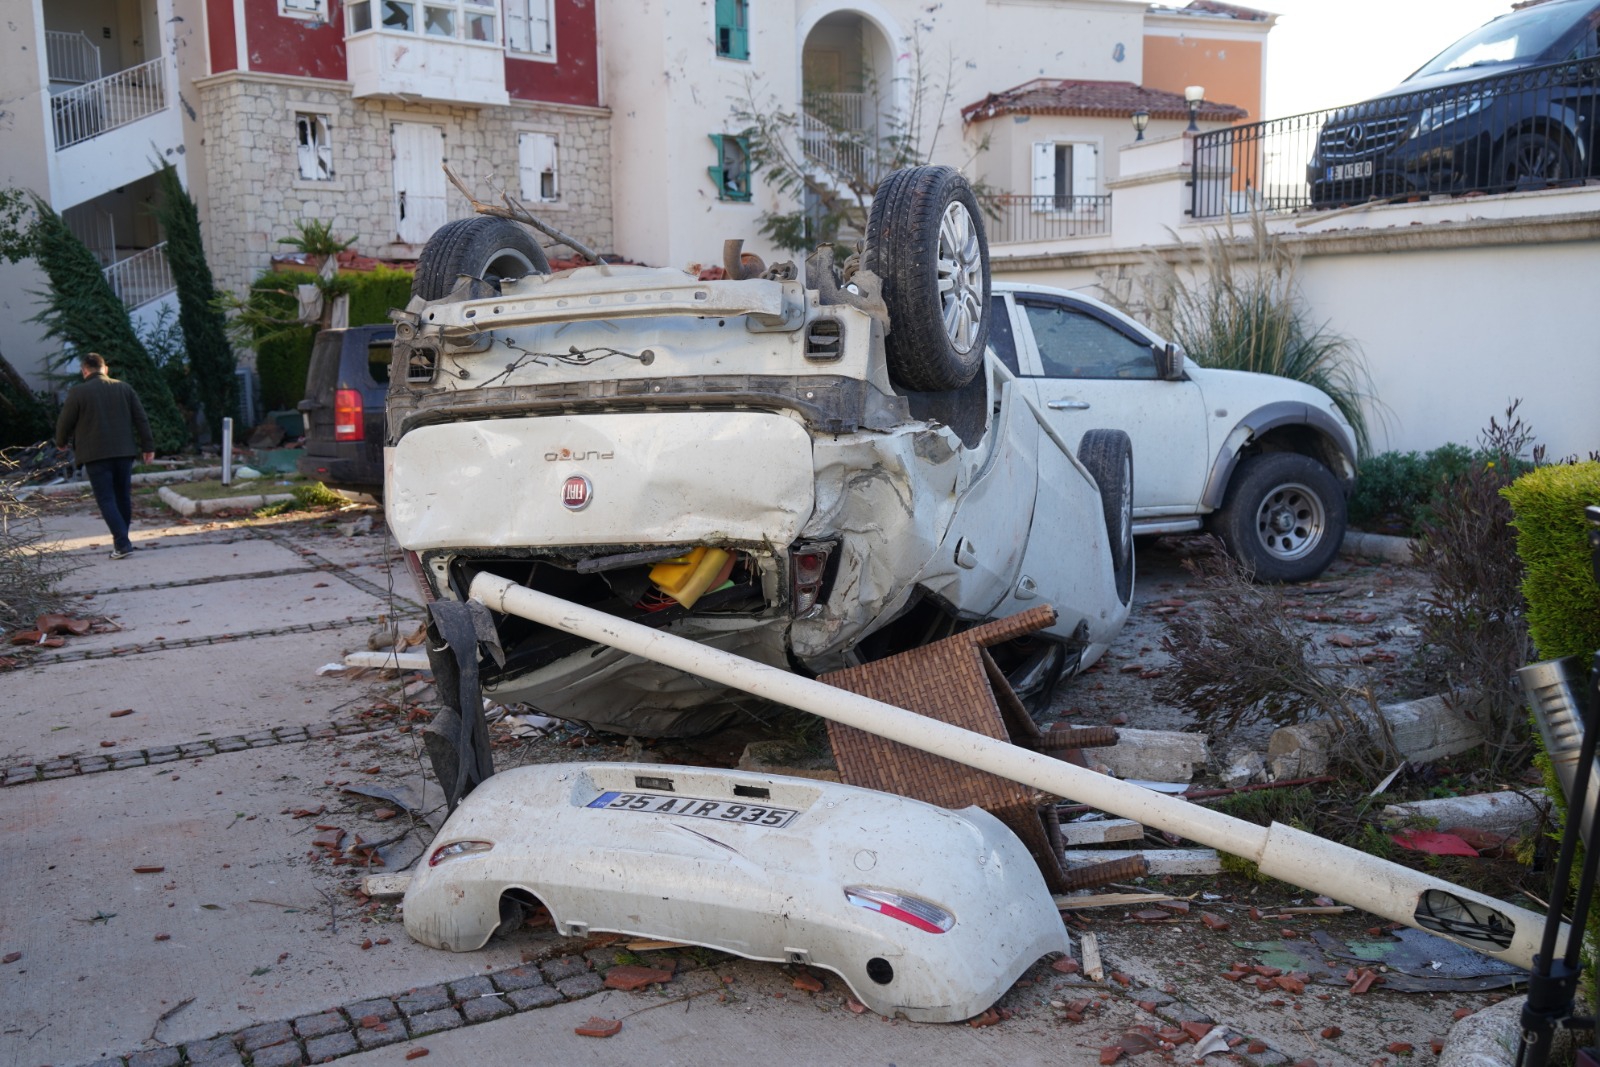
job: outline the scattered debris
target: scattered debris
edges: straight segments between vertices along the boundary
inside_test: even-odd
[[[1456,834],[1446,832],[1408,829],[1390,835],[1391,840],[1402,847],[1435,855],[1450,855],[1477,858],[1480,853]]]
[[[1321,775],[1328,770],[1332,733],[1327,721],[1315,720],[1298,724],[1281,727],[1274,731],[1269,741],[1266,760],[1273,778],[1282,779],[1310,775]]]
[[[122,709],[109,713],[109,717],[114,718],[124,717],[132,714],[135,709],[129,708],[125,709]]]
[[[1537,831],[1540,824],[1547,816],[1549,801],[1543,790],[1509,791],[1414,801],[1388,805],[1383,810],[1384,821],[1422,823],[1448,829],[1471,828],[1508,836],[1525,837]]]
[[[590,1017],[587,1022],[575,1028],[575,1033],[580,1036],[599,1038],[608,1038],[616,1035],[622,1028],[622,1021],[618,1019],[611,1019],[596,1016]]]
[[[1105,977],[1096,935],[1092,933],[1084,933],[1080,939],[1080,949],[1082,957],[1082,973],[1091,981],[1097,983],[1103,982]]]
[[[1125,841],[1141,840],[1146,832],[1143,825],[1132,820],[1097,817],[1093,818],[1084,817],[1060,825],[1062,843],[1069,847]]]
[[[1068,865],[1106,862],[1141,856],[1147,864],[1148,874],[1153,876],[1176,875],[1203,875],[1220,873],[1221,867],[1217,852],[1212,849],[1153,849],[1128,851],[1098,850],[1067,851],[1064,857]]]
[[[1122,727],[1117,730],[1117,743],[1114,747],[1085,749],[1084,756],[1093,763],[1101,763],[1118,777],[1173,782],[1189,782],[1193,777],[1195,768],[1209,762],[1209,751],[1205,735],[1187,732],[1133,729]]]
[[[606,972],[604,983],[605,988],[627,991],[637,991],[651,985],[671,982],[674,973],[670,970],[632,965],[618,965],[611,968]]]
[[[1266,780],[1267,774],[1267,767],[1261,754],[1251,749],[1236,749],[1228,755],[1226,766],[1219,775],[1225,787],[1235,787]]]

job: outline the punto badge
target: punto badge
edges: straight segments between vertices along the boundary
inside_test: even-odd
[[[564,507],[572,511],[582,510],[590,503],[592,496],[592,485],[586,477],[579,475],[574,475],[565,480],[562,492],[562,502]]]

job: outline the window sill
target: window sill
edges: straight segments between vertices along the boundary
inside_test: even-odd
[[[520,52],[507,47],[505,53],[507,58],[517,60],[550,64],[554,65],[558,62],[558,58],[553,52],[547,53],[534,53]]]
[[[347,192],[347,186],[343,179],[314,180],[301,178],[291,180],[290,189],[296,191],[312,191]]]

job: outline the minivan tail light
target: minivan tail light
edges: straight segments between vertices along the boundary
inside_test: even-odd
[[[364,417],[362,399],[359,391],[352,389],[338,389],[335,394],[335,427],[334,440],[339,441],[364,441]]]
[[[887,890],[858,886],[847,886],[844,890],[848,902],[853,905],[875,911],[927,933],[940,934],[947,932],[956,924],[954,915],[938,905],[923,899]]]
[[[807,618],[819,613],[830,571],[829,565],[836,547],[835,542],[814,542],[795,546],[790,551],[791,611],[797,618]]]

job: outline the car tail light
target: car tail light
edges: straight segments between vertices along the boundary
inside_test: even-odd
[[[832,541],[798,545],[790,550],[791,610],[796,617],[807,618],[819,612],[829,574],[829,564],[836,546]]]
[[[891,891],[850,885],[844,891],[848,902],[853,905],[875,911],[927,933],[940,934],[949,931],[955,925],[955,917],[942,907],[925,900]]]
[[[339,441],[364,441],[364,417],[362,399],[359,391],[351,389],[338,389],[335,394],[335,429],[334,440]]]
[[[494,847],[492,842],[476,840],[451,842],[436,849],[430,854],[428,862],[430,867],[436,866],[442,862],[464,856],[486,853]]]
[[[430,603],[437,599],[431,585],[427,580],[425,570],[419,555],[415,552],[407,550],[402,553],[406,568],[413,579],[424,601]]]

